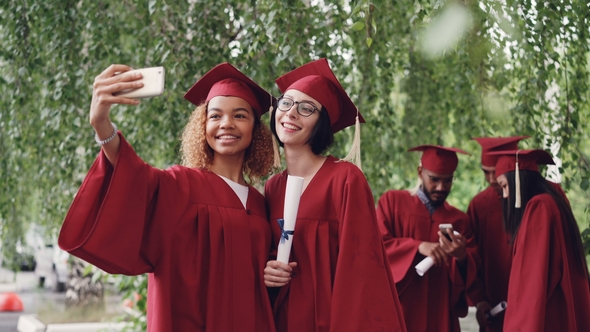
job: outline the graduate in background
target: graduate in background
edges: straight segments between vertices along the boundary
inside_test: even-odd
[[[502,211],[502,190],[496,180],[495,167],[498,156],[489,155],[490,152],[497,151],[518,149],[518,142],[529,136],[515,136],[513,137],[491,137],[473,138],[482,146],[481,159],[481,167],[486,181],[489,185],[486,189],[475,196],[470,203],[467,212],[470,218],[471,227],[477,246],[478,254],[481,260],[481,267],[478,272],[478,276],[474,284],[467,292],[469,303],[477,308],[476,317],[480,327],[480,331],[501,332],[504,320],[504,312],[492,318],[488,318],[486,314],[496,305],[502,301],[506,301],[507,297],[511,261],[512,247],[509,234],[504,230]]]
[[[542,150],[514,150],[489,153],[499,156],[496,166],[497,181],[502,188],[504,200],[503,208],[505,229],[511,234],[513,243],[513,256],[508,291],[508,301],[504,322],[504,331],[564,331],[573,332],[590,331],[590,281],[579,228],[567,200],[551,183],[543,178],[539,172],[537,164],[555,164],[549,154]]]
[[[408,331],[460,332],[459,318],[467,315],[467,304],[465,291],[475,280],[478,263],[476,251],[467,215],[446,202],[452,186],[455,170],[458,163],[457,152],[467,154],[463,150],[433,145],[422,145],[408,151],[423,151],[418,171],[419,183],[418,187],[412,190],[391,190],[383,194],[378,202],[377,215],[391,270],[395,279]],[[433,259],[435,265],[421,277],[415,270],[415,266],[427,256]],[[439,224],[450,223],[460,236],[448,231],[451,242],[439,231]]]
[[[279,243],[282,231],[276,220],[282,218],[287,175],[302,176],[304,180],[292,245],[290,265],[273,260],[269,261],[265,270],[265,280],[268,287],[280,287],[274,306],[277,330],[294,332],[333,331],[406,331],[395,285],[388,267],[376,219],[372,193],[361,170],[353,164],[322,154],[333,142],[333,134],[355,123],[355,118],[363,119],[331,70],[325,58],[309,63],[278,78],[276,82],[283,93],[271,118],[271,130],[284,148],[287,169],[271,178],[265,185],[274,245]]]
[[[185,98],[197,106],[191,116],[182,136],[183,165],[162,170],[154,168],[141,160],[123,136],[110,121],[109,113],[112,104],[139,104],[135,100],[112,95],[117,91],[140,87],[139,77],[127,72],[132,68],[122,65],[112,65],[95,78],[90,120],[102,149],[79,190],[66,217],[60,233],[59,244],[61,248],[110,273],[132,275],[148,273],[147,331],[250,331],[275,331],[270,303],[263,277],[263,270],[268,258],[271,232],[266,215],[264,197],[253,187],[247,184],[245,177],[253,179],[269,174],[273,160],[271,133],[260,121],[260,116],[268,111],[273,101],[273,97],[232,66],[226,63],[217,66],[207,73],[186,93]]]

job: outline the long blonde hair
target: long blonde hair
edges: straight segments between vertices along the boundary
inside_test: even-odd
[[[206,137],[207,101],[197,107],[191,115],[182,135],[180,151],[182,160],[181,164],[187,167],[209,169],[209,166],[213,164],[214,151],[207,142]],[[259,181],[261,177],[271,173],[273,165],[273,157],[272,134],[268,128],[256,117],[252,141],[246,151],[242,169],[245,176],[250,179],[250,183]]]

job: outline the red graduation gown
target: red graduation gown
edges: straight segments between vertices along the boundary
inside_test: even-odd
[[[481,266],[476,280],[467,293],[469,304],[474,306],[481,301],[487,301],[493,306],[507,300],[508,284],[512,259],[512,246],[509,234],[505,232],[503,224],[503,198],[491,187],[489,187],[474,197],[469,206],[467,212],[470,218],[470,222],[478,248],[478,254],[481,260]],[[490,325],[481,331],[503,331],[504,313],[501,313],[491,321]],[[565,193],[559,184],[549,181],[552,186],[567,200]]]
[[[466,214],[446,203],[438,208],[432,216],[417,195],[412,196],[407,190],[391,190],[382,195],[378,203],[377,216],[393,276],[395,280],[408,331],[461,331],[458,318],[467,316],[467,304],[464,290],[471,285],[475,279],[477,266],[474,243]],[[418,253],[418,247],[421,242],[439,242],[438,233],[440,223],[452,223],[454,229],[466,237],[468,250],[466,269],[466,281],[462,277],[455,259],[451,259],[449,266],[433,267],[421,277],[416,272],[414,266],[426,257]]]
[[[504,231],[502,197],[492,187],[488,188],[476,195],[470,203],[467,212],[470,218],[471,227],[476,241],[478,254],[481,260],[481,268],[478,272],[477,278],[472,287],[468,290],[467,295],[470,305],[475,306],[478,302],[485,301],[489,302],[491,306],[496,306],[499,302],[507,300],[508,284],[512,254],[512,246],[509,233]],[[491,320],[491,324],[481,331],[502,331],[504,313],[501,313]]]
[[[375,216],[374,203],[370,189],[362,172],[355,165],[339,161],[330,155],[301,195],[290,260],[298,263],[290,283],[280,289],[274,308],[277,331],[406,331],[395,285],[387,267],[387,263]],[[278,244],[280,237],[280,228],[276,220],[283,217],[284,199],[288,172],[284,171],[274,176],[266,183],[265,192],[269,209],[274,245]]]
[[[274,331],[272,311],[263,278],[263,270],[268,259],[271,234],[266,216],[264,196],[250,186],[246,210],[234,192],[222,178],[208,171],[177,166],[161,171],[143,162],[122,137],[118,160],[114,170],[102,152],[92,166],[72,204],[60,232],[59,243],[60,247],[110,273],[132,275],[148,273],[148,331]]]
[[[541,194],[532,198],[525,207],[523,218],[514,243],[512,265],[508,291],[508,305],[505,316],[504,331],[565,331],[572,332],[590,331],[590,289],[588,272],[580,269],[574,257],[573,248],[565,230],[565,223],[553,198],[547,194]]]

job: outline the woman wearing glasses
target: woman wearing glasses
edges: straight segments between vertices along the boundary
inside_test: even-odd
[[[357,166],[322,154],[332,143],[334,133],[355,123],[358,111],[332,72],[326,59],[320,59],[298,68],[275,80],[283,94],[271,118],[271,130],[284,149],[287,169],[269,180],[265,187],[274,245],[278,244],[282,232],[277,219],[282,218],[287,175],[303,177],[304,181],[293,239],[290,263],[286,264],[273,260],[267,263],[264,276],[266,285],[278,293],[274,302],[275,323],[279,331],[406,331],[394,281],[389,271],[376,219],[374,201],[365,177]]]

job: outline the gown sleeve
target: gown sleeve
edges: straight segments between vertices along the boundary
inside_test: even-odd
[[[378,223],[388,259],[392,270],[394,280],[397,282],[403,280],[409,270],[412,269],[419,246],[422,241],[411,238],[398,237],[402,234],[396,234],[395,227],[396,222],[395,217],[395,195],[391,191],[384,194],[379,200],[376,212]]]
[[[486,297],[485,293],[484,278],[483,272],[480,267],[477,271],[477,274],[471,286],[467,291],[467,299],[470,305],[474,306],[478,303],[484,301],[489,301]],[[478,215],[477,210],[475,207],[475,199],[470,202],[467,210],[467,214],[469,217],[469,221],[472,230],[474,234],[474,239],[479,239],[479,231],[480,233],[479,224],[480,224]],[[478,250],[482,250],[484,248],[478,247]],[[477,243],[475,245],[483,245]]]
[[[189,195],[186,173],[174,168],[164,171],[152,167],[141,160],[120,133],[121,142],[117,164],[113,168],[102,151],[92,165],[67,214],[61,229],[58,242],[62,249],[110,273],[132,275],[152,272],[167,245],[171,241],[174,231],[188,203]]]
[[[451,296],[451,300],[453,311],[458,317],[465,317],[468,312],[468,300],[466,295],[470,289],[472,289],[477,281],[478,273],[481,267],[481,261],[477,249],[476,242],[469,223],[469,219],[467,215],[457,210],[462,215],[456,217],[459,226],[464,226],[457,230],[465,237],[466,241],[465,245],[467,255],[461,267],[459,267],[460,263],[455,259],[452,258],[449,273],[452,285]]]
[[[361,172],[355,168],[356,172],[351,172],[348,177],[342,194],[341,217],[339,229],[339,245],[338,262],[335,273],[332,298],[331,331],[353,331],[370,330],[405,331],[405,325],[402,311],[393,279],[389,269],[376,221],[373,197],[367,182]]]

